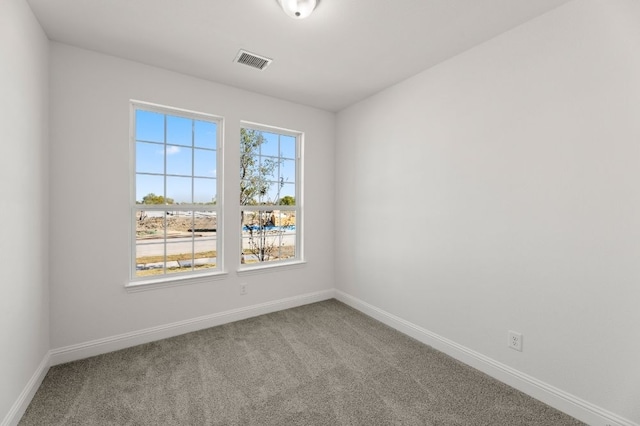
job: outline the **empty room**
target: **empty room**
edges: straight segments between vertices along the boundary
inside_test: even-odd
[[[640,0],[0,0],[0,159],[3,236],[0,243],[0,425],[555,425],[640,426]]]

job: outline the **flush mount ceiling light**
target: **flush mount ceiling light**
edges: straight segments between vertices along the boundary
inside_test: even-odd
[[[317,0],[277,0],[280,5],[286,14],[291,17],[295,19],[302,19],[308,17],[312,13],[315,8],[317,4]]]

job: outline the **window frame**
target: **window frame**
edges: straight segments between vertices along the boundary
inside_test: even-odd
[[[130,133],[129,137],[130,159],[130,192],[129,211],[131,224],[130,229],[130,243],[129,282],[124,286],[136,290],[151,287],[160,287],[178,285],[185,283],[201,282],[203,278],[209,278],[225,275],[224,266],[223,237],[224,239],[223,213],[224,163],[223,159],[224,139],[224,120],[221,116],[135,100],[130,100]],[[216,157],[215,162],[216,204],[203,206],[196,203],[192,198],[191,203],[175,205],[167,204],[156,205],[150,204],[142,208],[136,201],[136,185],[138,172],[136,159],[137,153],[137,124],[136,115],[137,111],[145,111],[169,116],[214,123],[216,127],[216,146],[208,149],[215,152]],[[206,269],[167,273],[165,264],[162,274],[147,276],[137,276],[137,238],[136,231],[137,213],[142,210],[149,211],[166,211],[173,210],[194,211],[201,210],[215,212],[216,222],[216,234],[215,238],[216,256],[216,266]],[[194,179],[199,177],[193,167],[195,149],[207,150],[206,148],[194,146],[193,129],[191,146],[184,147],[192,150],[192,166],[190,179]],[[165,117],[163,133],[163,143],[156,142],[165,149],[173,144],[167,143],[167,122]],[[163,173],[157,175],[163,177],[166,189],[166,178],[172,176],[167,170],[167,162],[165,153]],[[168,254],[166,250],[168,237],[164,234],[161,244],[165,247],[165,261]],[[195,254],[195,234],[191,239],[191,254]]]
[[[304,252],[304,198],[303,165],[305,132],[247,121],[240,121],[238,138],[240,135],[240,130],[245,129],[292,137],[295,138],[295,206],[279,205],[274,205],[278,210],[295,212],[295,257],[279,260],[273,260],[250,263],[242,263],[244,236],[242,218],[239,225],[239,238],[240,250],[239,255],[240,263],[237,270],[238,275],[249,275],[266,271],[282,269],[296,268],[306,263]],[[244,211],[254,211],[267,210],[271,205],[239,205],[238,215]],[[239,190],[240,181],[238,181],[238,192]]]

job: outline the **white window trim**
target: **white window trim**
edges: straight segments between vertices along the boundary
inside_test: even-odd
[[[125,289],[129,292],[137,292],[177,286],[181,286],[193,284],[209,284],[213,281],[221,280],[227,277],[228,273],[225,271],[216,271],[218,272],[196,273],[185,275],[179,275],[162,276],[161,278],[153,279],[142,279],[125,283]]]
[[[224,267],[224,210],[223,206],[224,202],[224,118],[216,115],[136,100],[130,100],[129,130],[130,188],[129,214],[130,218],[129,271],[129,280],[125,285],[126,291],[137,291],[188,284],[206,282],[225,277],[227,273]],[[136,277],[136,224],[134,220],[136,208],[136,124],[135,115],[137,109],[164,114],[173,115],[217,122],[216,171],[216,197],[218,201],[214,208],[206,209],[216,211],[216,267],[206,272],[196,271],[168,274],[152,277]]]
[[[242,267],[235,272],[239,276],[255,275],[267,272],[278,272],[286,270],[298,269],[306,266],[307,261],[303,260],[281,260],[283,261],[267,262],[252,264],[249,266],[242,265]],[[251,266],[256,265],[258,266]]]
[[[294,208],[282,206],[284,210],[292,210],[296,211],[296,257],[291,259],[245,264],[240,263],[237,268],[237,276],[257,274],[264,272],[292,269],[305,266],[307,262],[304,253],[304,185],[303,181],[304,159],[304,146],[305,132],[289,129],[253,122],[245,121],[240,121],[240,128],[244,128],[295,137],[296,141],[296,205]],[[260,210],[262,206],[238,206],[238,215],[243,209],[254,210]],[[240,231],[239,238],[241,252],[243,245],[243,238],[242,231]]]

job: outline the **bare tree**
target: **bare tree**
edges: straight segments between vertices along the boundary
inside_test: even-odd
[[[282,160],[270,157],[264,157],[260,155],[260,147],[265,141],[262,132],[256,130],[241,128],[240,162],[240,206],[275,205],[280,198],[279,194],[284,182],[280,181],[275,181],[274,174]],[[273,209],[267,209],[248,212],[241,208],[241,219],[242,229],[249,234],[248,243],[248,250],[259,262],[268,261],[274,257],[274,253],[279,247],[280,237],[283,231],[274,229],[276,224]],[[271,200],[268,193],[274,185],[278,185],[275,199]],[[242,252],[241,262],[245,264],[244,251],[241,247]]]

